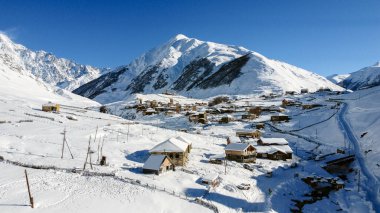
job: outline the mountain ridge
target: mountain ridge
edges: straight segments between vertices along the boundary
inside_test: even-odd
[[[119,75],[110,82],[110,72],[103,77],[108,86],[104,87],[105,83],[97,79],[97,84],[90,82],[72,91],[77,94],[92,98],[103,103],[108,103],[125,99],[130,95],[136,93],[160,93],[168,90],[172,90],[180,94],[200,98],[204,98],[222,94],[251,94],[291,90],[299,90],[306,87],[313,92],[321,87],[328,87],[337,91],[342,89],[321,76],[286,63],[270,59],[258,53],[242,47],[202,41],[179,34],[165,43],[150,50],[134,60],[130,64],[123,66],[126,71]]]
[[[71,60],[57,57],[51,53],[41,50],[37,51],[33,51],[20,44],[14,43],[9,37],[4,34],[0,33],[0,63],[5,65],[15,71],[22,72],[29,75],[32,75],[51,85],[59,87],[70,91],[92,80],[109,71],[109,69],[99,69],[92,66],[79,64]]]

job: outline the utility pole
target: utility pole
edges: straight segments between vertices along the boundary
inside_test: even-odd
[[[25,168],[25,175],[27,186],[29,199],[30,201],[31,208],[34,208],[34,202],[33,198],[31,194],[29,182],[27,172]]]
[[[90,135],[89,142],[87,152],[87,153],[83,169],[83,172],[85,170],[89,155],[90,155],[91,140],[91,136]],[[91,170],[92,168],[92,164],[90,164],[91,166]],[[91,156],[90,157],[91,159]]]
[[[358,169],[358,193],[360,190],[360,180],[361,182],[360,177],[360,169]]]
[[[68,143],[66,137],[66,128],[65,128],[63,133],[63,137],[62,150],[61,159],[63,159],[64,150],[65,144],[65,142],[67,146],[69,151],[72,158],[73,159],[74,159],[73,155],[71,151]]]
[[[96,139],[98,130],[98,126],[97,126],[95,135],[94,140],[94,144],[96,141]]]
[[[225,163],[225,176],[227,173],[227,169],[226,171],[227,167],[227,162],[226,157],[224,161]]]
[[[102,137],[100,136],[98,144],[97,153],[97,163],[99,163],[100,159],[100,146],[102,139]]]

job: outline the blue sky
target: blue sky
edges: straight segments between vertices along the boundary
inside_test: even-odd
[[[126,64],[146,51],[163,43],[178,33],[203,40],[242,46],[260,53],[270,58],[278,59],[323,75],[351,72],[380,60],[380,1],[376,0],[260,0],[233,0],[229,1],[215,0],[176,0],[129,1],[95,0],[87,1],[29,0],[0,0],[0,30],[10,35],[15,41],[35,50],[45,50],[58,56],[72,59],[80,63],[103,67],[113,67]]]

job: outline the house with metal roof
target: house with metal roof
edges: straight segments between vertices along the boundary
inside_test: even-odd
[[[151,155],[144,164],[143,167],[143,173],[153,173],[157,175],[158,175],[164,172],[172,170],[173,171],[175,170],[175,166],[168,156],[164,155]]]
[[[253,145],[246,143],[230,143],[225,147],[226,159],[235,161],[240,162],[248,163],[249,162],[255,162],[256,158],[256,149]]]

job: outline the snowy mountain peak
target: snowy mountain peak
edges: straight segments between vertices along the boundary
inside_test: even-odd
[[[175,36],[170,40],[175,41],[186,39],[190,39],[188,37],[183,34],[178,34]]]
[[[373,66],[374,67],[380,67],[380,61],[376,62]]]
[[[75,93],[92,98],[100,102],[105,103],[123,100],[135,93],[159,93],[169,90],[185,95],[202,98],[223,94],[233,95],[238,94],[254,94],[272,92],[282,92],[288,90],[300,91],[301,88],[308,88],[311,92],[323,87],[327,87],[337,91],[343,89],[332,83],[323,77],[313,73],[282,62],[270,59],[260,54],[241,47],[203,41],[193,38],[189,38],[180,34],[171,39],[167,42],[149,51],[136,59],[132,63],[107,74],[74,90]]]
[[[72,90],[98,77],[102,74],[108,71],[108,69],[99,69],[91,66],[78,64],[73,61],[57,57],[50,53],[43,51],[32,51],[22,45],[14,43],[7,35],[0,33],[0,67],[5,66],[14,71],[28,75],[32,75],[41,80],[51,85],[65,89]]]

